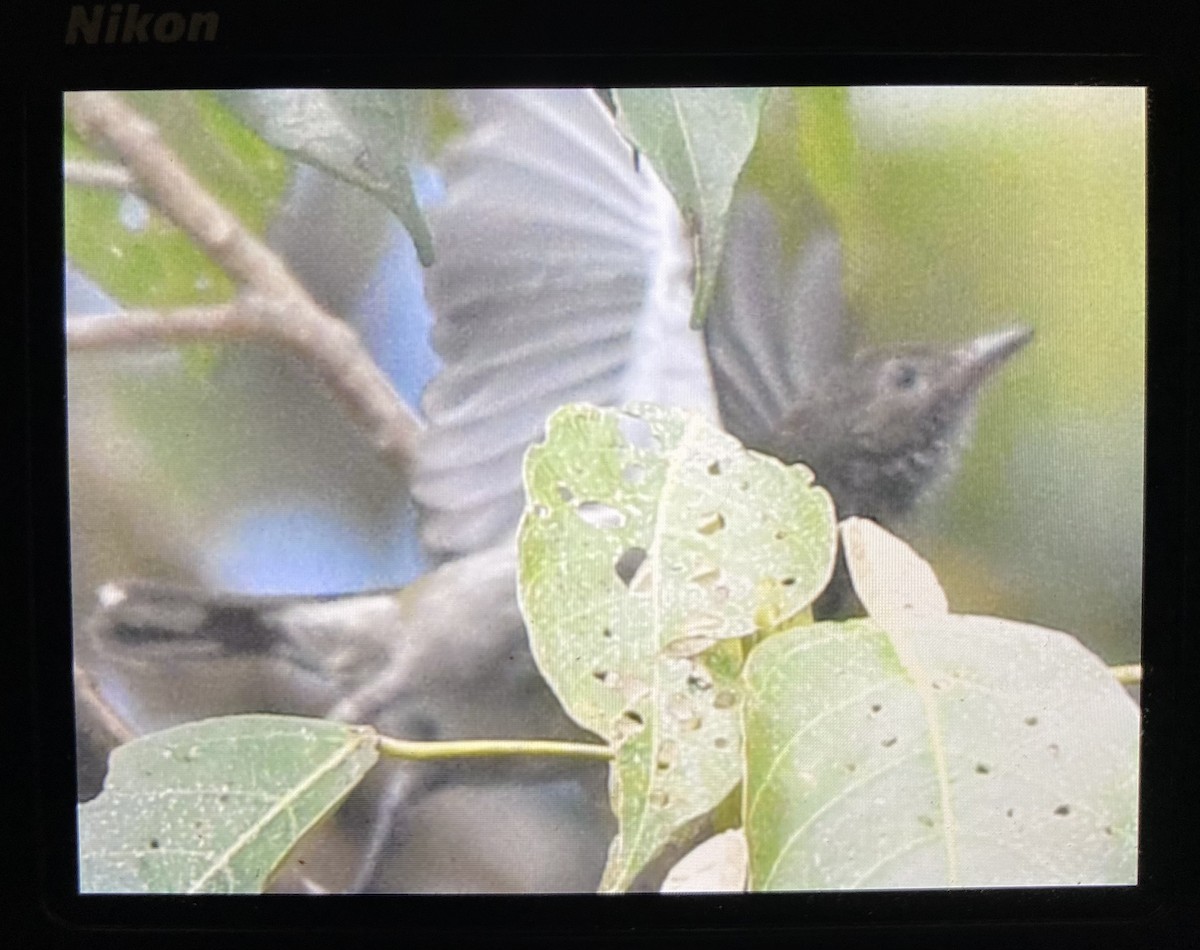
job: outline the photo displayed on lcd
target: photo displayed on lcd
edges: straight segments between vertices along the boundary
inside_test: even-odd
[[[1146,309],[1146,96],[1143,87],[893,87],[694,89],[83,91],[64,96],[65,278],[80,891],[112,893],[463,893],[813,891],[1137,883]]]

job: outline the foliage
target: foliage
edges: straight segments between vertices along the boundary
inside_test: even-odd
[[[572,405],[549,420],[547,441],[529,452],[526,473],[529,502],[519,537],[522,603],[538,665],[570,714],[605,739],[614,753],[610,787],[619,827],[601,888],[624,891],[659,852],[739,785],[750,889],[1096,884],[1136,881],[1138,710],[1102,662],[1066,634],[1001,619],[950,614],[930,568],[897,539],[867,521],[843,525],[853,577],[872,615],[868,619],[813,624],[805,609],[830,577],[833,554],[833,507],[808,470],[748,451],[695,415],[643,405],[622,411]],[[83,887],[95,890],[258,890],[289,848],[360,779],[376,755],[369,731],[316,721],[236,716],[167,730],[118,749],[104,793],[80,810]]]
[[[412,237],[421,261],[427,267],[433,262],[433,241],[416,198],[410,167],[426,134],[426,93],[412,90],[259,90],[225,92],[220,97],[262,134],[263,139],[304,162],[323,169],[377,197],[398,217]]]
[[[696,272],[692,325],[699,328],[713,294],[723,241],[724,220],[732,200],[734,187],[757,136],[758,119],[764,96],[762,88],[726,89],[620,89],[611,91],[619,123],[632,142],[647,156],[665,180],[692,231]]]
[[[343,799],[378,758],[372,729],[323,721],[274,716],[240,716],[190,723],[128,743],[113,753],[103,794],[80,807],[80,888],[89,892],[134,893],[256,893],[296,841]]]

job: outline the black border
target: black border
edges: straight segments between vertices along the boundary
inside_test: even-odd
[[[1187,739],[1200,734],[1188,676],[1200,660],[1186,591],[1196,571],[1187,556],[1193,514],[1190,380],[1197,348],[1196,205],[1197,111],[1200,91],[1185,30],[1127,11],[1111,37],[1077,18],[1038,33],[1030,22],[999,28],[981,40],[931,40],[903,21],[874,39],[844,10],[801,28],[759,17],[752,28],[724,22],[686,28],[663,17],[622,19],[616,10],[443,2],[422,11],[326,10],[320,19],[287,4],[143,3],[145,9],[219,9],[222,19],[219,41],[211,46],[66,48],[61,44],[68,4],[47,4],[26,34],[31,57],[21,85],[25,322],[26,359],[16,367],[12,405],[25,405],[25,430],[15,434],[30,472],[27,499],[13,511],[24,524],[29,581],[13,600],[22,622],[12,669],[29,671],[9,692],[33,781],[10,777],[29,798],[13,815],[21,841],[9,862],[29,866],[24,904],[34,935],[66,945],[127,946],[140,941],[232,945],[267,939],[324,946],[333,939],[427,941],[450,936],[467,943],[634,940],[819,940],[821,945],[997,946],[1028,945],[1188,946],[1200,927],[1196,850],[1197,755]],[[1144,734],[1140,884],[1136,887],[674,897],[298,897],[210,898],[81,896],[76,893],[72,684],[67,677],[70,632],[62,304],[61,93],[63,89],[277,86],[667,84],[1038,83],[1125,84],[1149,86],[1147,471],[1144,609]],[[795,28],[810,39],[804,48],[786,34]]]

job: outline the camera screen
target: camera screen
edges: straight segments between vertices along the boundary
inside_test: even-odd
[[[867,86],[774,88],[90,90],[64,95],[65,311],[81,893],[521,893],[817,891],[1137,884],[1146,354],[1146,89],[1134,86]]]

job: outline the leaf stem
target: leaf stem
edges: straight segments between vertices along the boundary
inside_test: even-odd
[[[382,754],[409,760],[435,760],[466,757],[516,756],[523,755],[611,760],[615,753],[609,745],[526,739],[483,739],[436,741],[408,740],[379,736],[379,749]]]
[[[1126,664],[1109,667],[1110,671],[1117,680],[1124,685],[1141,684],[1143,672],[1141,664]]]

